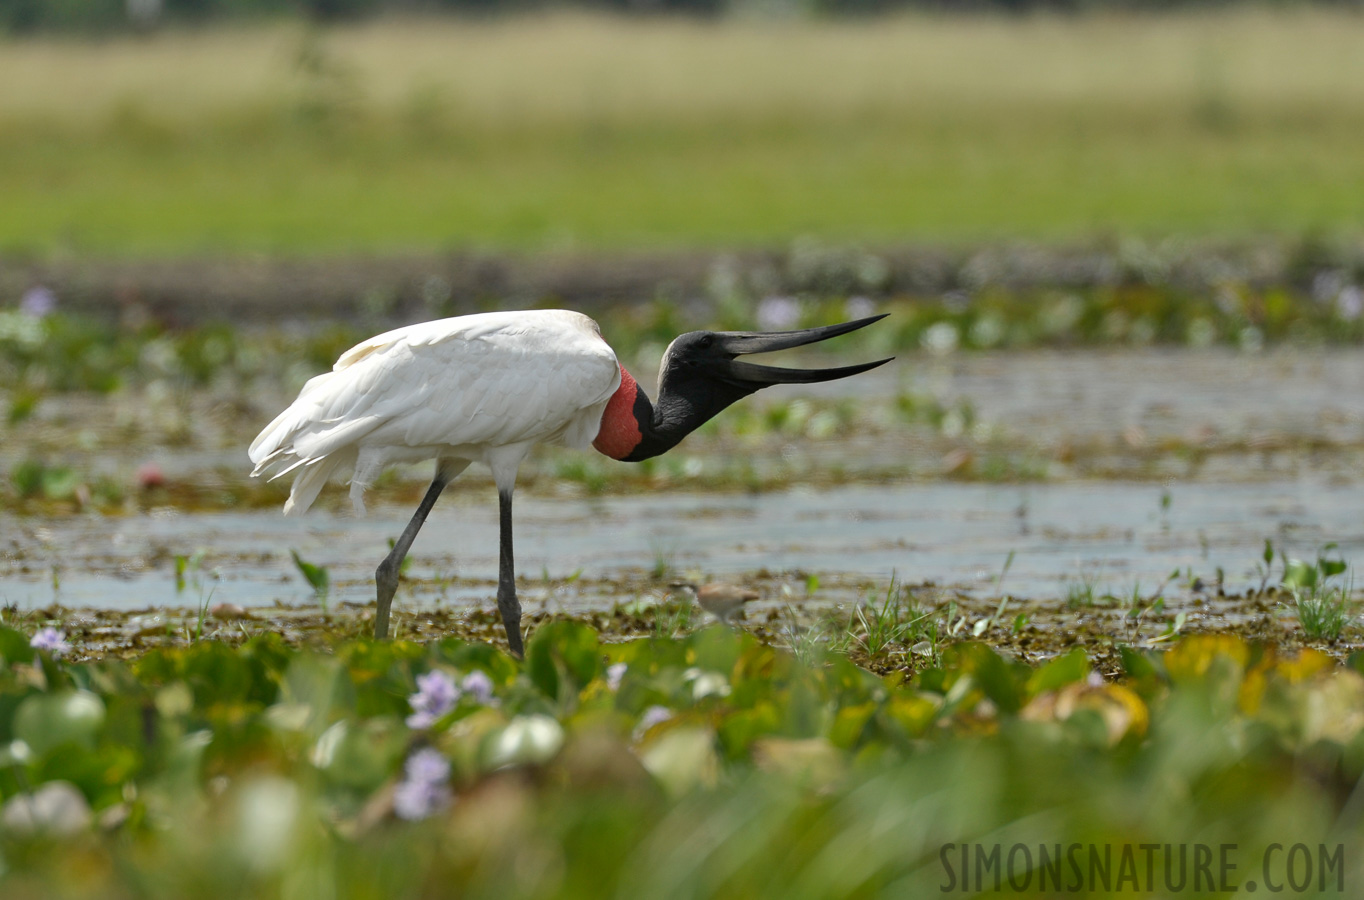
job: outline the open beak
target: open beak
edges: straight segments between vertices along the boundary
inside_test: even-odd
[[[809,329],[781,332],[721,332],[716,334],[716,348],[732,358],[711,361],[711,370],[726,380],[761,386],[778,384],[816,383],[852,376],[888,363],[894,357],[856,365],[822,369],[805,369],[774,367],[738,361],[732,356],[779,351],[822,341],[860,329],[884,318],[883,314],[839,324]]]

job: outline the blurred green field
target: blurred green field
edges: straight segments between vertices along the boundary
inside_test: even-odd
[[[1253,11],[1164,17],[907,18],[832,23],[714,22],[562,16],[505,19],[388,21],[319,31],[284,25],[86,41],[47,39],[0,43],[0,251],[22,254],[160,255],[255,252],[293,254],[482,248],[544,250],[772,244],[806,234],[837,241],[966,240],[1019,237],[1062,240],[1099,233],[1167,234],[1360,233],[1364,214],[1364,19],[1346,13]]]

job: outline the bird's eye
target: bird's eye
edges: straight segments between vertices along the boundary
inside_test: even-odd
[[[697,342],[698,347],[705,349],[710,347],[714,340],[712,335],[704,335]]]

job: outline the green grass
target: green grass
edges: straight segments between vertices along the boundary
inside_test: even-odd
[[[7,44],[0,48],[0,138],[0,247],[13,251],[127,254],[376,252],[468,246],[539,249],[772,244],[808,233],[836,241],[956,240],[1018,236],[1059,239],[1095,233],[1357,233],[1364,224],[1364,63],[1357,51],[1364,21],[1341,13],[1254,13],[1134,19],[905,19],[849,24],[699,24],[575,17],[515,19],[493,23],[389,22],[308,35],[286,28],[164,34],[151,39]]]
[[[1331,558],[1330,554],[1338,548],[1333,544],[1329,544],[1319,552],[1315,563],[1280,556],[1285,567],[1283,584],[1288,590],[1292,599],[1291,607],[1295,613],[1303,636],[1309,640],[1332,642],[1339,641],[1346,629],[1359,622],[1359,606],[1353,599],[1353,579],[1348,576],[1348,564],[1340,557]],[[1265,557],[1268,564],[1272,559],[1272,548],[1267,540]]]

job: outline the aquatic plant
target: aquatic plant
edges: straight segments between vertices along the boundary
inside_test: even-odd
[[[708,627],[681,638],[606,643],[581,624],[552,620],[532,633],[524,662],[479,643],[340,641],[327,653],[289,649],[273,634],[231,648],[211,640],[122,662],[71,663],[33,649],[30,636],[0,626],[0,889],[6,897],[183,896],[186,885],[208,898],[279,896],[299,884],[327,884],[335,897],[417,897],[454,889],[471,896],[592,897],[699,893],[705,885],[733,896],[934,892],[964,873],[955,854],[992,834],[1007,845],[1078,844],[1086,857],[1141,844],[1223,843],[1281,881],[1283,860],[1261,867],[1259,860],[1273,842],[1329,847],[1330,885],[1358,877],[1359,831],[1340,827],[1340,803],[1360,777],[1364,658],[1343,666],[1310,649],[1291,655],[1223,636],[1177,636],[1164,654],[1123,649],[1123,677],[1105,683],[1079,648],[1031,668],[975,643],[958,643],[916,674],[877,677],[824,648],[810,663],[730,629]],[[406,726],[414,689],[441,702],[442,715],[418,729]],[[528,868],[526,847],[556,862]],[[482,704],[490,688],[502,705]],[[1312,778],[1293,776],[1310,761]]]
[[[1333,642],[1339,640],[1347,627],[1357,622],[1359,615],[1358,605],[1353,598],[1353,583],[1347,576],[1348,564],[1341,558],[1331,558],[1328,554],[1337,549],[1335,544],[1328,544],[1319,553],[1314,563],[1285,557],[1283,585],[1290,592],[1291,600],[1289,605],[1296,615],[1303,634],[1307,639]]]

